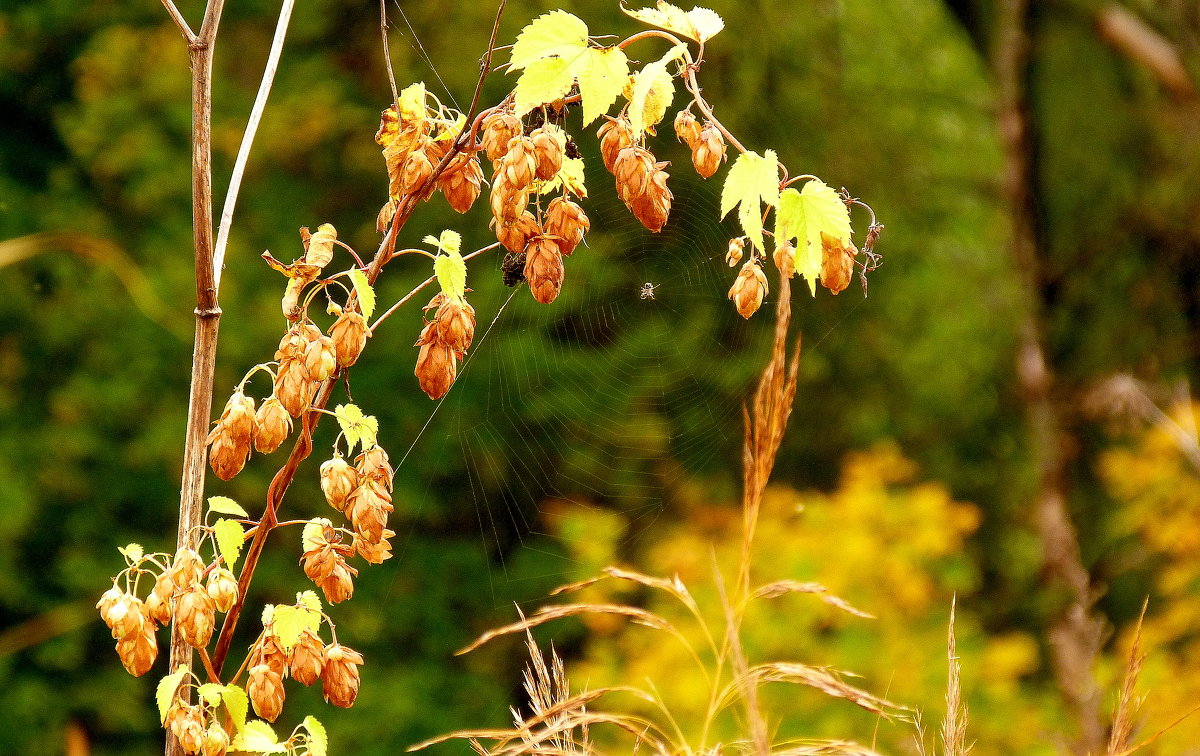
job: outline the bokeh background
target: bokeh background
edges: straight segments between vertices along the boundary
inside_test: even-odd
[[[887,226],[867,298],[856,283],[840,296],[795,297],[804,344],[799,395],[759,537],[761,579],[819,580],[879,619],[864,621],[794,597],[765,606],[745,630],[751,657],[834,665],[863,675],[862,685],[925,712],[926,729],[937,730],[945,687],[945,625],[957,594],[959,648],[977,753],[1061,753],[1107,722],[1134,621],[1148,596],[1140,735],[1148,735],[1200,702],[1200,473],[1189,388],[1200,359],[1200,106],[1200,8],[1190,0],[1046,0],[1026,9],[1005,0],[713,0],[728,28],[709,44],[701,82],[725,123],[752,149],[774,148],[795,172],[812,172],[870,202]],[[337,753],[384,754],[453,728],[502,724],[519,698],[520,644],[499,643],[462,658],[451,652],[552,589],[616,562],[701,583],[737,535],[741,403],[765,353],[768,319],[741,322],[723,296],[734,274],[721,261],[733,225],[717,220],[718,181],[700,182],[667,128],[653,148],[672,168],[676,205],[667,231],[651,239],[617,202],[591,132],[574,129],[588,163],[590,246],[570,259],[562,299],[545,309],[501,286],[498,258],[482,256],[468,274],[481,327],[470,366],[436,414],[412,376],[419,313],[410,305],[381,328],[353,376],[353,400],[380,419],[380,441],[398,461],[395,559],[362,572],[353,600],[334,609],[341,639],[366,654],[362,693],[352,711],[332,710],[312,691],[289,688],[286,721],[313,712],[327,724]],[[132,541],[172,551],[191,348],[189,85],[185,45],[157,2],[43,0],[0,8],[0,591],[0,752],[150,754],[162,747],[151,694],[164,662],[142,680],[124,673],[92,605],[122,563],[114,547]],[[300,2],[241,194],[222,291],[217,404],[250,366],[270,358],[281,331],[279,278],[258,260],[263,249],[288,260],[300,253],[296,228],[332,221],[347,242],[369,255],[387,178],[373,134],[389,97],[375,3]],[[418,80],[449,104],[469,100],[495,8],[489,2],[426,3],[390,3],[392,56],[400,86]],[[686,710],[700,686],[659,639],[617,623],[565,623],[548,634],[584,685],[651,677]],[[214,124],[215,186],[224,187],[269,46],[277,5],[247,0],[228,3],[217,46]],[[852,737],[894,753],[915,753],[914,732],[812,694],[772,689],[769,702],[779,735]],[[1081,709],[1055,669],[1056,647],[1080,591],[1063,577],[1077,561],[1102,635],[1080,678],[1097,686]],[[507,43],[530,18],[557,6],[582,16],[594,34],[628,35],[640,28],[612,2],[509,0],[499,35]],[[300,534],[283,531],[268,549],[253,601],[284,601],[309,586],[297,566]],[[473,250],[489,242],[485,204],[460,217],[435,196],[404,231],[409,241],[453,227]],[[235,481],[208,486],[255,509],[279,460],[258,455]],[[321,516],[317,451],[288,495],[285,517]],[[1200,725],[1185,721],[1146,752],[1195,753]],[[378,289],[387,305],[427,272],[396,263]],[[1078,545],[1056,543],[1046,497],[1060,496]],[[498,72],[488,80],[484,99],[498,100],[515,80]],[[647,42],[630,53],[649,61],[662,53]],[[637,297],[643,281],[660,285],[655,301]],[[200,2],[179,4],[195,20]],[[321,427],[318,451],[335,435]]]

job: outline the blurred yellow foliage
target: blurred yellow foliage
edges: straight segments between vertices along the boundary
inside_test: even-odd
[[[750,663],[790,661],[851,671],[861,676],[856,685],[923,712],[927,732],[935,732],[943,710],[947,676],[946,627],[952,595],[959,594],[957,636],[977,753],[1048,754],[1056,752],[1049,738],[1058,709],[1052,694],[1027,679],[1039,666],[1038,645],[1033,637],[1016,631],[987,638],[969,608],[980,579],[966,552],[966,539],[981,523],[977,507],[954,501],[942,484],[917,481],[917,468],[890,443],[846,456],[838,488],[828,494],[773,486],[764,498],[756,540],[751,585],[786,579],[818,582],[876,619],[861,619],[820,601],[817,596],[794,594],[756,601],[748,608],[741,635]],[[582,661],[571,672],[573,679],[592,688],[604,685],[653,685],[683,731],[690,734],[701,730],[710,690],[705,674],[680,644],[664,634],[617,623],[603,633],[592,627]],[[736,574],[741,538],[741,513],[737,507],[713,503],[695,507],[651,538],[636,557],[638,570],[661,577],[679,576],[696,599],[710,628],[722,628],[721,602],[713,577],[714,560],[729,588]],[[877,724],[875,717],[851,705],[795,686],[774,685],[763,688],[764,707],[777,740],[802,737],[852,737],[891,753],[915,753],[915,728],[903,722]],[[678,604],[658,592],[647,592],[613,580],[589,586],[587,600],[637,603],[667,618],[698,648],[704,647],[700,628]],[[599,554],[617,552],[614,541],[602,546],[598,540],[620,536],[609,521],[604,528],[578,527],[596,518],[594,512],[562,509],[557,528],[579,558],[582,578],[595,573]],[[736,719],[713,723],[714,740],[728,743],[739,731]]]
[[[1140,434],[1131,446],[1110,450],[1100,457],[1100,472],[1109,492],[1119,502],[1115,524],[1117,535],[1131,538],[1132,569],[1150,569],[1152,592],[1142,631],[1142,649],[1147,656],[1137,689],[1145,698],[1135,742],[1157,732],[1200,703],[1200,607],[1200,472],[1188,461],[1167,429],[1159,424]],[[1101,673],[1106,690],[1116,689],[1133,640],[1134,628],[1132,623],[1121,629],[1115,653],[1106,659]],[[1173,729],[1157,744],[1161,753],[1179,753],[1183,744],[1200,744],[1200,717],[1192,716]],[[1178,405],[1171,411],[1171,418],[1180,428],[1195,430],[1200,405]]]

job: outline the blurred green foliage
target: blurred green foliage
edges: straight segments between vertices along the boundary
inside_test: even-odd
[[[716,222],[716,186],[691,176],[686,155],[664,128],[654,150],[671,161],[676,207],[665,234],[649,239],[615,199],[590,134],[576,134],[588,160],[592,233],[569,265],[562,299],[546,310],[518,291],[437,415],[411,376],[419,314],[408,308],[380,329],[353,378],[353,400],[380,419],[382,443],[398,462],[396,559],[362,573],[354,600],[335,609],[341,639],[366,653],[362,696],[352,711],[330,711],[315,692],[289,688],[289,717],[317,711],[341,753],[388,753],[431,734],[503,720],[517,682],[518,654],[450,655],[475,634],[592,566],[547,519],[565,501],[583,502],[616,515],[613,557],[637,562],[700,505],[737,506],[740,403],[763,354],[763,322],[742,323],[723,298],[732,275],[720,262],[732,226]],[[128,678],[91,606],[120,564],[114,547],[133,540],[167,551],[173,539],[191,347],[190,121],[186,48],[158,4],[123,0],[98,5],[49,0],[0,9],[0,240],[51,230],[85,241],[46,243],[36,255],[0,270],[0,697],[0,752],[54,752],[68,720],[83,722],[97,753],[153,754],[161,741],[147,679]],[[796,301],[804,342],[801,389],[776,478],[799,489],[834,487],[843,454],[889,438],[957,500],[974,502],[982,519],[948,572],[968,579],[964,646],[1035,636],[1054,603],[1037,592],[1038,551],[1025,512],[1032,477],[1012,374],[1014,331],[1023,298],[1005,251],[993,90],[981,48],[990,4],[853,0],[715,2],[728,28],[708,45],[702,79],[707,97],[743,141],[868,200],[888,226],[867,300],[857,291]],[[1046,337],[1065,397],[1120,369],[1156,382],[1192,376],[1196,371],[1200,118],[1095,38],[1085,4],[1055,3],[1037,11],[1031,88],[1047,278]],[[300,254],[296,228],[331,221],[360,253],[375,249],[374,216],[386,193],[386,173],[372,136],[388,96],[375,4],[337,1],[298,4],[274,91],[247,171],[225,269],[216,402],[256,363],[269,358],[281,331],[279,279],[257,257],[266,248],[282,259]],[[407,21],[389,4],[393,61],[401,85],[418,80],[466,105],[491,25],[491,3],[403,3]],[[215,186],[224,188],[270,41],[274,3],[229,3],[217,45],[214,126]],[[1085,558],[1100,585],[1119,577],[1140,586],[1103,599],[1102,609],[1123,626],[1153,589],[1153,564],[1125,577],[1127,548],[1091,464],[1109,438],[1091,428],[1077,434],[1071,471]],[[505,43],[535,15],[558,6],[582,16],[595,33],[627,34],[637,27],[612,3],[511,0],[500,28]],[[253,601],[285,600],[307,585],[297,565],[299,534],[283,531],[267,551]],[[461,219],[435,197],[405,230],[409,243],[450,226],[474,249],[490,241],[483,206]],[[468,274],[482,334],[507,299],[494,257],[481,258]],[[233,482],[209,486],[254,510],[275,467],[259,456]],[[312,459],[289,494],[284,514],[303,518],[324,512]],[[1029,702],[1047,699],[1048,674],[1042,647],[1036,666],[1009,675]],[[898,665],[855,656],[856,644],[839,640],[839,654],[882,689]],[[390,266],[379,299],[391,303],[427,272],[403,261]],[[117,244],[132,264],[72,253],[93,237]],[[971,705],[982,734],[998,731],[984,685]],[[918,621],[931,639],[946,610],[944,589]],[[643,307],[635,293],[645,279],[663,284],[660,307]],[[485,87],[485,101],[499,100],[513,80],[497,72]],[[1150,17],[1171,37],[1178,19],[1156,9]],[[886,594],[862,608],[887,614]],[[928,669],[922,702],[940,680]],[[321,427],[318,450],[336,434]],[[201,2],[180,4],[194,20]]]

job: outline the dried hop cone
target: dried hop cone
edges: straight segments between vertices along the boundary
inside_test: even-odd
[[[453,349],[433,339],[427,341],[419,341],[420,350],[414,372],[423,391],[433,400],[439,400],[447,394],[456,377],[457,364]]]
[[[252,650],[251,659],[252,665],[265,664],[277,673],[281,678],[287,676],[288,662],[288,654],[284,651],[278,636],[269,631],[255,644]]]
[[[101,616],[112,633],[112,638],[120,640],[133,637],[142,632],[146,624],[147,614],[143,602],[135,596],[126,592],[118,592],[115,586],[104,594],[96,606],[100,611]]]
[[[173,591],[186,590],[197,584],[200,580],[205,568],[205,563],[196,551],[188,547],[181,547],[176,551],[170,570],[170,574],[173,587]]]
[[[773,257],[774,262],[777,268],[783,276],[790,278],[795,275],[795,246],[790,242],[784,242],[776,247]]]
[[[851,242],[846,242],[822,232],[821,237],[823,251],[820,277],[821,283],[835,295],[847,288],[853,276],[855,257],[859,251]]]
[[[674,128],[677,138],[689,147],[693,149],[700,138],[701,131],[701,127],[694,115],[688,110],[680,110],[674,121]]]
[[[312,685],[320,676],[324,667],[324,645],[316,634],[308,629],[301,632],[297,642],[293,645],[289,659],[290,677],[306,686]]]
[[[271,396],[260,404],[257,412],[254,442],[255,449],[262,453],[272,453],[284,442],[291,431],[292,425],[291,417],[277,397]]]
[[[184,753],[194,756],[203,752],[203,746],[205,735],[202,715],[197,707],[188,707],[187,714],[181,719],[176,736]]]
[[[230,740],[228,735],[218,722],[213,721],[205,733],[201,754],[204,756],[226,756],[230,745]]]
[[[462,154],[455,158],[448,169],[443,173],[438,182],[438,188],[443,194],[452,208],[458,213],[466,213],[481,193],[481,184],[483,180],[483,173],[478,159],[473,156]]]
[[[321,335],[309,342],[305,355],[305,365],[309,372],[310,378],[314,381],[323,381],[330,377],[337,366],[335,343],[329,336]]]
[[[536,149],[533,141],[530,137],[516,136],[510,140],[507,152],[496,164],[494,181],[498,183],[504,183],[517,190],[526,189],[537,176],[537,167],[538,163]]]
[[[206,440],[209,445],[209,461],[214,472],[221,480],[228,480],[235,476],[244,466],[250,455],[255,433],[256,420],[254,399],[245,396],[239,388],[229,399],[220,418]]]
[[[282,679],[279,673],[266,664],[259,664],[250,668],[247,692],[255,712],[264,719],[273,723],[282,711],[285,695],[285,691]]]
[[[701,177],[708,178],[714,174],[726,157],[726,145],[722,135],[713,124],[708,123],[701,129],[698,139],[692,146],[692,160],[694,168]]]
[[[621,151],[630,146],[633,142],[632,127],[626,119],[622,118],[615,119],[607,117],[597,133],[599,139],[602,158],[606,169],[611,173],[615,173],[615,166],[617,158]]]
[[[324,525],[320,530],[306,531],[304,539],[303,569],[306,575],[321,589],[329,603],[339,603],[353,596],[353,576],[358,575],[357,570],[346,565],[346,559],[354,554],[354,549],[352,545],[342,543],[336,531],[328,525]]]
[[[536,164],[535,175],[539,180],[550,180],[558,173],[562,166],[566,144],[566,138],[561,128],[551,125],[547,125],[533,131],[530,136],[534,149]]]
[[[436,337],[439,341],[452,349],[460,355],[468,349],[472,341],[476,323],[475,312],[472,306],[464,301],[457,301],[446,299],[438,308],[435,314]]]
[[[652,232],[659,233],[666,224],[670,212],[673,196],[667,185],[667,180],[669,176],[663,168],[668,163],[659,163],[651,173],[645,192],[631,203],[631,211],[645,227]]]
[[[734,267],[742,260],[744,248],[746,241],[746,237],[737,237],[730,240],[729,243],[726,258],[726,262],[730,268]]]
[[[140,631],[132,635],[123,638],[116,643],[116,650],[123,665],[130,674],[136,677],[142,676],[152,667],[157,655],[157,642],[153,622],[144,622]]]
[[[507,225],[498,222],[495,228],[497,239],[506,249],[515,254],[523,253],[530,237],[540,235],[542,231],[533,215],[529,212],[523,212]]]
[[[363,450],[355,460],[355,466],[361,480],[368,480],[378,482],[385,486],[388,491],[392,490],[392,485],[394,472],[386,451],[377,444],[369,448]]]
[[[321,487],[329,505],[339,512],[345,509],[346,501],[350,494],[358,485],[358,472],[337,453],[333,458],[323,463],[320,468]]]
[[[325,648],[325,665],[321,675],[324,697],[326,701],[342,708],[348,708],[352,706],[356,698],[360,683],[360,677],[358,667],[365,663],[360,653],[340,644],[331,644]]]
[[[372,334],[361,313],[357,311],[343,310],[329,330],[330,337],[334,345],[337,364],[347,368],[355,363],[364,349],[367,339]]]
[[[237,601],[238,595],[238,585],[237,580],[231,571],[226,568],[220,568],[212,571],[207,582],[206,592],[213,600],[217,609],[223,613],[227,613]]]
[[[156,579],[154,588],[145,603],[145,612],[147,617],[159,625],[165,626],[171,621],[173,608],[172,603],[172,598],[174,590],[174,583],[170,570],[165,570]]]
[[[389,529],[383,529],[382,538],[376,542],[372,542],[356,533],[353,539],[353,545],[358,554],[367,562],[373,564],[381,564],[392,556],[392,547],[389,540],[396,533]]]
[[[317,384],[312,380],[311,375],[302,358],[285,358],[280,361],[274,384],[274,395],[292,417],[298,417],[310,406]]]
[[[483,132],[481,143],[489,159],[494,162],[506,153],[511,139],[521,134],[523,130],[520,120],[510,113],[506,112],[494,112],[485,118],[482,124]]]
[[[421,189],[432,175],[434,168],[434,164],[428,148],[434,143],[426,136],[418,148],[414,150],[406,157],[402,166],[400,184],[403,193],[411,195]]]
[[[557,197],[550,202],[546,214],[545,233],[554,238],[564,256],[571,255],[590,228],[590,221],[580,206],[574,202],[563,197]]]
[[[565,275],[561,251],[554,238],[547,235],[541,235],[529,240],[526,250],[525,276],[534,299],[541,304],[550,304],[556,299],[560,292]]]
[[[175,618],[186,642],[196,648],[203,648],[207,646],[214,631],[216,603],[205,589],[196,585],[182,593],[177,600]]]
[[[388,516],[394,509],[391,495],[384,483],[378,480],[367,479],[350,495],[346,505],[346,514],[351,520],[355,531],[369,541],[376,542],[382,539]]]
[[[623,202],[629,205],[644,194],[649,186],[652,175],[656,169],[656,165],[653,154],[644,148],[636,146],[630,146],[622,150],[615,159],[613,170],[616,180],[617,191]]]
[[[744,318],[749,319],[759,308],[767,291],[767,281],[765,275],[755,259],[752,255],[743,266],[729,292],[728,296],[734,303],[737,310]]]
[[[530,197],[530,188],[518,188],[505,180],[498,174],[492,185],[489,202],[495,224],[501,227],[513,224],[526,210]]]

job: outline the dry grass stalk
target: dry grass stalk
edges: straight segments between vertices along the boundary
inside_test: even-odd
[[[561,586],[550,592],[551,596],[574,592],[590,586],[606,578],[612,578],[626,581],[641,585],[645,587],[665,592],[676,598],[694,613],[700,611],[694,599],[677,575],[669,580],[648,575],[635,571],[612,566],[603,569],[603,575]]]
[[[875,619],[874,615],[858,609],[839,597],[829,592],[828,588],[820,583],[789,580],[779,580],[761,586],[752,593],[751,598],[775,598],[791,593],[802,593],[815,594],[824,602],[852,615],[868,619]]]
[[[725,641],[733,663],[734,681],[730,687],[736,687],[746,705],[746,714],[754,752],[760,756],[768,756],[771,750],[765,719],[758,701],[758,679],[750,674],[748,662],[740,637],[739,618],[735,614],[714,556],[713,573],[724,613],[726,634]]]
[[[848,684],[841,677],[850,674],[824,667],[819,667],[789,662],[772,662],[751,667],[746,674],[757,684],[776,682],[798,684],[813,688],[833,697],[844,699],[870,712],[889,720],[903,716],[905,707]],[[733,683],[723,694],[723,699],[731,699],[734,694]]]
[[[956,598],[952,600],[950,617],[948,625],[948,680],[946,698],[947,710],[942,726],[942,737],[945,756],[967,756],[973,747],[965,743],[968,720],[968,708],[962,700],[960,684],[961,663],[956,651],[955,620]]]
[[[1141,647],[1141,630],[1148,603],[1148,598],[1144,603],[1136,626],[1134,639],[1126,665],[1122,686],[1114,710],[1112,727],[1106,751],[1107,756],[1113,756],[1129,748],[1135,718],[1142,703],[1142,698],[1135,695],[1136,684],[1145,656]]]
[[[497,637],[525,631],[550,621],[585,614],[611,614],[624,616],[639,624],[668,632],[680,640],[690,649],[690,645],[671,623],[659,616],[646,610],[631,606],[615,604],[566,604],[541,607],[530,617],[485,632],[469,645],[457,651],[455,655],[463,655],[476,649]]]
[[[773,756],[881,756],[877,751],[852,741],[838,740],[807,740],[789,744],[780,744],[773,752]]]

